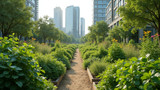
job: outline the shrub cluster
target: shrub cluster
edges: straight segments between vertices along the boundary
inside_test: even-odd
[[[66,70],[65,66],[62,62],[58,61],[54,58],[53,57],[51,54],[44,55],[40,54],[37,54],[37,56],[36,61],[37,59],[41,68],[42,66],[42,69],[46,72],[43,74],[46,78],[47,76],[47,79],[50,79],[55,80],[66,72]]]
[[[63,65],[64,63],[68,70],[69,69],[71,68],[70,63],[70,62],[72,59],[76,50],[77,46],[73,44],[67,45],[65,45],[61,46],[59,42],[57,43],[56,43],[52,50],[54,52],[52,54],[54,58],[55,58],[59,61],[63,62]]]
[[[102,74],[99,76],[101,79],[102,80],[98,83],[97,88],[100,90],[114,90],[112,89],[121,90],[123,89],[128,90],[159,90],[160,88],[160,59],[156,60],[145,58],[136,59],[138,58],[133,58],[129,60],[131,61],[122,61],[124,60],[119,61],[114,64],[109,68]]]
[[[39,66],[38,62],[34,59],[34,55],[32,49],[34,48],[30,45],[27,45],[25,42],[22,46],[18,46],[18,42],[16,41],[19,39],[12,37],[14,36],[10,36],[10,38],[4,37],[5,38],[0,37],[0,73],[0,89],[5,90],[13,89],[14,90],[26,89],[31,90],[39,90],[50,89],[50,90],[55,88],[52,83],[48,81],[42,76],[41,72],[42,70]]]

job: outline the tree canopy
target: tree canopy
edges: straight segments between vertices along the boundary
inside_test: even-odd
[[[96,22],[96,24],[89,27],[88,30],[91,32],[84,37],[82,37],[81,41],[84,41],[84,39],[89,39],[87,41],[98,43],[104,41],[105,37],[106,37],[109,30],[108,24],[107,23],[103,21],[98,21],[100,22]]]
[[[138,29],[145,28],[147,24],[148,25],[149,25],[153,27],[157,30],[157,31],[160,36],[160,1],[158,0],[125,0],[127,4],[126,5],[119,8],[120,15],[123,19],[122,24],[123,28],[126,30],[132,29],[132,31],[136,31]]]
[[[37,37],[38,37],[41,43],[42,39],[44,43],[48,40],[50,44],[52,40],[53,41],[54,41],[58,40],[65,43],[70,43],[72,42],[72,38],[66,34],[62,31],[55,27],[53,20],[48,17],[49,16],[44,16],[44,17],[39,19],[35,25],[35,29],[34,33],[35,32]]]
[[[31,13],[31,7],[26,7],[25,2],[25,0],[0,0],[0,9],[1,7],[0,14],[0,30],[2,33],[2,37],[7,36],[13,33],[17,34],[19,37],[19,35],[22,36],[28,36],[32,34],[31,32],[33,31],[31,31],[33,24],[33,20],[32,22],[31,18],[33,15]]]

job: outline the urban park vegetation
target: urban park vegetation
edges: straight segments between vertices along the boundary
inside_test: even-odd
[[[32,7],[25,7],[25,0],[0,0],[0,30],[2,33],[2,37],[0,37],[0,89],[5,90],[11,89],[16,90],[22,89],[37,90],[52,90],[56,89],[52,82],[52,81],[57,79],[66,73],[71,67],[71,62],[73,58],[77,48],[79,48],[80,53],[83,60],[83,68],[85,69],[89,68],[93,76],[101,79],[96,86],[98,90],[160,90],[160,25],[160,4],[159,0],[126,0],[126,5],[119,8],[118,11],[121,17],[123,17],[121,23],[120,21],[120,26],[115,26],[111,29],[109,28],[107,23],[103,21],[97,22],[93,25],[88,28],[90,32],[86,35],[80,39],[81,44],[77,45],[68,43],[77,43],[78,41],[73,37],[66,34],[62,31],[55,27],[54,22],[49,16],[45,16],[37,21],[31,21],[32,15],[30,11]],[[158,32],[154,35],[150,35],[151,31],[144,31],[143,37],[138,40],[142,43],[138,43],[132,37],[132,33],[140,29],[144,29],[147,24],[155,28]],[[12,35],[12,33],[16,33]]]

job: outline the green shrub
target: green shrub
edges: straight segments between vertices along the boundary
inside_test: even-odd
[[[94,50],[89,50],[91,51],[87,51],[83,56],[83,60],[88,59],[90,57],[92,56],[90,55],[93,55],[98,51]]]
[[[117,77],[117,81],[119,86],[115,87],[118,89],[124,89],[131,90],[135,89],[144,90],[159,90],[160,88],[160,60],[155,61],[153,60],[154,59],[150,60],[146,58],[142,58],[138,59],[137,58],[133,58],[129,61],[131,62],[125,62],[124,66],[122,66],[120,70],[119,68],[116,73]]]
[[[142,57],[145,57],[146,54],[150,54],[150,57],[148,58],[153,59],[158,59],[160,56],[160,51],[159,44],[157,40],[155,40],[152,42],[150,38],[146,38],[142,43],[141,47],[140,54]]]
[[[108,55],[108,52],[105,48],[101,47],[100,46],[98,53],[99,53],[98,57],[101,58],[102,58]]]
[[[55,52],[53,52],[53,56],[56,58],[57,58],[58,61],[62,61],[63,63],[63,65],[64,63],[68,70],[69,69],[71,68],[69,59],[64,55],[64,50],[60,48],[58,50],[57,48]]]
[[[119,69],[122,65],[123,67],[124,61],[122,60],[118,60],[120,61],[116,61],[116,63],[110,64],[108,64],[106,69],[103,73],[99,75],[99,77],[101,80],[98,84],[97,86],[98,90],[114,90],[115,89],[117,84],[118,84],[116,81],[116,73],[117,69]]]
[[[73,59],[72,58],[72,57],[67,51],[63,49],[64,50],[64,54],[68,59],[69,60]]]
[[[37,42],[33,41],[28,44],[30,44],[34,46],[35,48],[32,50],[36,53],[42,53],[43,55],[51,53],[51,51],[52,47],[46,44],[41,44]]]
[[[52,47],[51,51],[55,51],[57,49],[61,48],[61,44],[60,41],[56,41],[56,44],[55,42],[53,49]]]
[[[46,78],[47,76],[47,79],[50,79],[55,80],[66,72],[65,66],[62,62],[58,61],[54,58],[53,57],[51,54],[41,55],[42,54],[37,54],[37,58],[36,58],[38,61],[41,68],[42,66],[42,69],[46,72],[43,74]]]
[[[92,75],[96,76],[103,72],[103,70],[104,72],[107,66],[107,63],[96,61],[94,61],[89,67],[90,71],[92,74]]]
[[[97,86],[99,90],[123,90],[121,89],[126,90],[159,90],[160,88],[160,59],[156,60],[146,58],[142,58],[138,59],[134,57],[135,58],[130,59],[130,61],[124,61],[120,63],[119,62],[114,64],[111,68],[107,69],[102,75],[100,75],[101,80],[98,84]]]
[[[118,43],[113,43],[111,47],[110,46],[108,52],[109,62],[115,62],[115,60],[121,59],[125,59],[125,55],[123,51],[120,47]]]
[[[140,55],[140,52],[134,45],[130,44],[126,45],[120,45],[122,46],[122,50],[123,50],[127,59],[129,59],[133,57],[137,57],[137,59]]]
[[[135,42],[132,38],[129,42],[130,45],[134,45],[135,43]]]
[[[50,89],[50,90],[55,88],[53,85],[42,76],[41,75],[41,71],[42,71],[40,67],[39,66],[38,62],[35,60],[34,59],[34,55],[32,51],[33,47],[31,45],[27,45],[25,42],[22,46],[18,46],[18,42],[16,41],[19,39],[12,37],[14,36],[10,36],[9,40],[6,36],[5,38],[0,37],[0,74],[0,89],[3,90],[11,90],[9,89],[18,90],[24,89],[33,90],[39,90]]]
[[[92,62],[95,61],[100,61],[100,59],[95,57],[92,57],[88,59],[83,61],[83,68],[86,69],[88,68],[86,67],[89,67]]]

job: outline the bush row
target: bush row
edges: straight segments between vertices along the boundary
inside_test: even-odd
[[[40,68],[38,63],[34,56],[33,52],[33,48],[32,46],[25,43],[21,46],[18,46],[19,43],[18,42],[17,43],[18,39],[13,37],[14,36],[10,36],[10,38],[4,37],[5,38],[0,37],[0,73],[0,89],[3,90],[18,90],[22,89],[35,90],[42,90],[46,89],[51,90],[55,89],[54,85],[50,82],[52,81],[47,81],[44,76],[43,77],[41,72],[44,71]]]
[[[56,42],[53,48],[52,47],[52,52],[50,54],[46,54],[44,55],[40,53],[41,54],[36,54],[37,59],[40,65],[45,72],[43,75],[49,79],[55,80],[66,72],[66,69],[70,69],[71,65],[70,67],[70,61],[73,57],[76,49],[78,47],[75,45],[64,45],[59,42]]]
[[[138,58],[133,58],[128,61],[120,60],[115,63],[114,63],[108,67],[105,71],[105,72],[98,76],[102,79],[101,80],[97,86],[98,90],[123,90],[121,89],[126,90],[159,90],[160,88],[160,59],[156,60],[145,58],[136,59]]]

